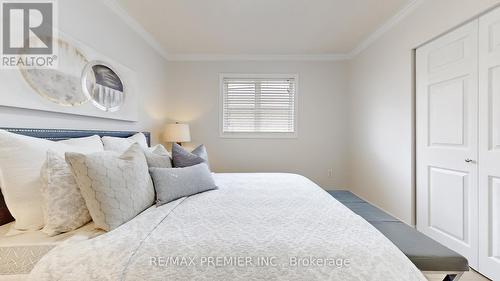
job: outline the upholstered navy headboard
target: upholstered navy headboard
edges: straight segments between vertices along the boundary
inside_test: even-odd
[[[56,129],[41,129],[19,128],[0,128],[1,129],[14,133],[28,136],[46,139],[55,141],[68,139],[73,138],[86,137],[94,135],[119,137],[124,138],[129,137],[133,135],[138,132],[132,131],[112,131],[90,130],[78,130]],[[7,208],[3,196],[0,191],[0,225],[5,224],[14,220]],[[151,141],[149,132],[142,132],[145,134],[149,146]]]
[[[119,137],[124,138],[129,137],[137,133],[136,131],[113,131],[91,130],[79,130],[57,129],[43,129],[21,128],[0,128],[1,129],[14,133],[33,137],[46,139],[55,141],[68,139],[75,138],[86,137],[94,135]],[[150,132],[143,132],[145,135],[149,146],[150,144]]]

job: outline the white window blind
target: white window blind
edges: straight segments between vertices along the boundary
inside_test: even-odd
[[[296,111],[296,77],[266,77],[264,78],[250,78],[224,77],[222,81],[223,92],[222,125],[223,133],[295,133]]]

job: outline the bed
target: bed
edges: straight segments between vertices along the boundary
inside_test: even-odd
[[[219,189],[179,199],[159,207],[152,206],[128,222],[113,230],[90,239],[73,239],[58,244],[47,252],[36,264],[27,279],[32,280],[426,280],[421,273],[402,252],[374,227],[332,197],[311,181],[299,175],[287,174],[213,174]]]

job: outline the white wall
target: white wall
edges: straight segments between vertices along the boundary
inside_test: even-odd
[[[349,145],[350,143],[349,188],[355,193],[379,206],[410,224],[415,224],[414,191],[412,183],[412,98],[412,49],[473,17],[499,2],[492,0],[433,0],[424,2],[415,11],[358,56],[350,62],[349,112],[350,120]]]
[[[164,107],[165,101],[167,69],[166,61],[144,42],[142,38],[133,31],[116,15],[112,12],[99,0],[65,0],[58,1],[59,13],[59,29],[66,34],[84,43],[103,54],[135,71],[140,82],[140,108],[139,123],[127,122],[38,111],[4,107],[0,107],[0,127],[20,127],[90,129],[136,130],[148,130],[154,132],[153,137],[157,140],[158,132],[164,122],[166,113]],[[0,89],[0,95],[9,95],[15,98],[16,92],[5,92]],[[0,76],[6,71],[18,71],[16,70],[0,70]]]
[[[99,0],[59,0],[59,28],[62,32],[135,71],[140,82],[140,111],[139,122],[135,123],[15,108],[0,107],[0,127],[70,128],[75,129],[152,130],[155,141],[159,141],[160,132],[166,119],[190,122],[194,144],[201,143],[207,144],[213,170],[221,172],[290,172],[304,174],[328,189],[346,187],[346,118],[347,68],[345,63],[317,62],[167,62],[150,47],[116,15]],[[262,139],[221,139],[218,135],[218,115],[217,100],[219,92],[219,72],[264,73],[299,73],[299,137],[295,139],[266,140]],[[0,94],[15,97],[15,93],[5,92],[0,89]],[[333,177],[328,176],[328,169],[333,169]],[[14,70],[0,70],[0,76],[5,71]]]
[[[299,173],[312,179],[326,189],[345,188],[346,182],[346,116],[347,71],[345,63],[323,62],[170,62],[168,66],[170,75],[168,77],[168,117],[173,121],[189,122],[191,126],[193,144],[204,143],[207,147],[213,171],[222,172],[288,172]],[[219,73],[297,73],[299,77],[299,120],[298,127],[299,135],[297,139],[225,139],[219,137],[218,118]],[[328,177],[329,168],[333,168],[333,177]]]

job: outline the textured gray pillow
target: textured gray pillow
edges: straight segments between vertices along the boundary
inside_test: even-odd
[[[144,153],[149,167],[164,168],[172,168],[172,161],[170,156],[168,152],[164,147],[164,146],[160,144],[153,147],[143,151],[145,152]]]
[[[66,153],[66,160],[70,165],[76,180],[91,216],[97,227],[107,231],[112,230],[136,216],[147,208],[153,205],[154,201],[155,193],[154,189],[143,150],[139,144],[135,143],[126,152],[121,155],[116,152],[106,151],[87,155],[76,153]]]
[[[203,163],[185,168],[150,168],[150,173],[153,179],[157,198],[157,206],[159,206],[177,199],[210,190],[217,189],[211,173],[206,164]]]
[[[195,165],[202,163],[208,164],[208,156],[204,145],[199,146],[191,152],[186,151],[183,147],[177,144],[175,142],[172,147],[172,160],[174,167],[187,167]]]

